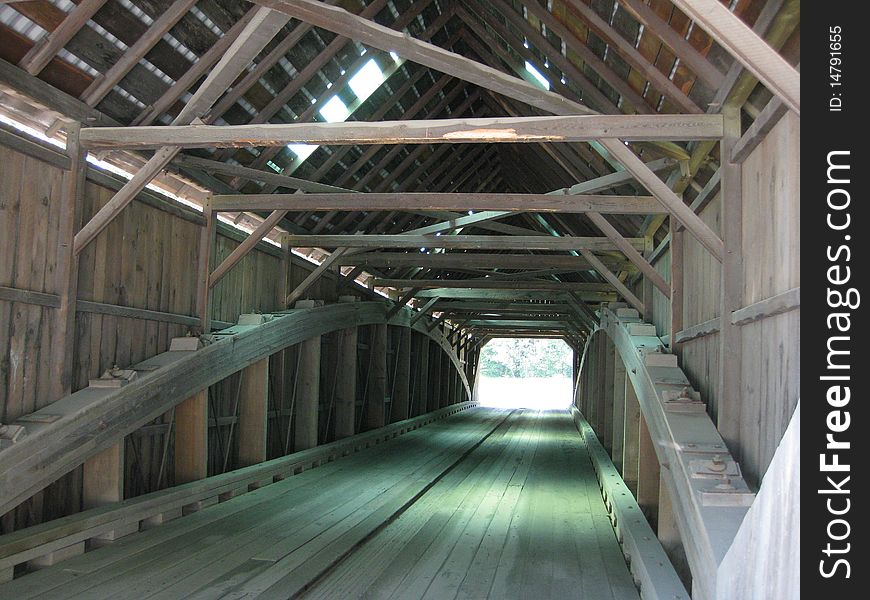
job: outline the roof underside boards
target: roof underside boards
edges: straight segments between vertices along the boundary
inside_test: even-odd
[[[606,114],[656,114],[717,112],[723,99],[741,106],[747,127],[771,98],[770,92],[745,76],[730,55],[668,0],[470,0],[330,0],[326,3],[456,54]],[[258,6],[233,0],[108,0],[103,1],[35,0],[0,5],[0,57],[123,125],[167,125],[173,120]],[[583,143],[286,146],[189,150],[171,167],[175,173],[221,195],[295,191],[289,177],[360,192],[416,192],[541,194],[589,182],[594,194],[647,195],[643,185],[615,173],[622,169],[601,146]],[[534,116],[547,112],[382,50],[367,46],[292,18],[201,120],[214,125]],[[280,225],[286,232],[320,234],[398,234],[418,231],[486,235],[602,236],[602,231],[585,214],[508,212],[471,218],[458,229],[435,225],[477,213],[471,205],[467,211],[290,211]],[[364,264],[374,277],[392,280],[481,279],[603,284],[606,280],[577,252],[489,250],[503,255],[540,255],[541,264],[534,268],[518,259],[519,268],[489,267],[480,261],[480,251],[419,248],[379,252],[420,256],[416,266],[408,255],[399,266],[384,259]],[[717,183],[718,145],[699,143],[658,144],[633,142],[632,149],[690,203],[702,204],[713,197]],[[793,64],[799,62],[799,8],[794,0],[735,0],[727,6]],[[624,238],[647,237],[647,254],[666,236],[663,216],[614,214],[605,218]],[[618,251],[596,251],[596,256],[624,282],[635,276],[637,268]],[[547,262],[547,256],[579,261],[573,269]],[[469,265],[441,259],[468,252]],[[245,167],[270,174],[264,182],[247,171],[228,167]],[[228,168],[213,168],[184,156],[224,163]]]

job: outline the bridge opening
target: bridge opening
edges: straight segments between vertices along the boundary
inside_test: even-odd
[[[497,338],[486,343],[480,354],[479,399],[482,405],[497,408],[529,408],[545,410],[567,409],[572,403],[572,365],[573,351],[563,340],[539,338]]]

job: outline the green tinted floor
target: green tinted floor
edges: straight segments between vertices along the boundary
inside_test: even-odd
[[[535,599],[638,600],[638,595],[611,527],[588,456],[568,412],[504,411],[479,408],[468,410],[395,439],[141,533],[0,586],[0,598],[78,599],[121,598],[256,598]]]

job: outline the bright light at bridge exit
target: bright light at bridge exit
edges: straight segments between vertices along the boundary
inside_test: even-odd
[[[573,394],[572,365],[573,351],[563,340],[524,338],[500,338],[487,342],[480,354],[479,399],[482,405],[497,408],[527,408],[545,410],[559,410],[568,408],[572,404]]]

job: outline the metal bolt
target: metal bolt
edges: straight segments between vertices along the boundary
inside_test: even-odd
[[[719,484],[716,487],[716,489],[725,490],[733,490],[736,488],[732,484],[730,477],[726,476],[721,479]]]

